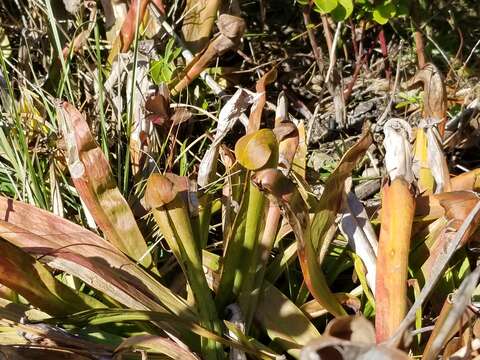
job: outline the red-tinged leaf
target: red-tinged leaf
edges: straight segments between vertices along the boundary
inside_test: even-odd
[[[3,238],[32,255],[40,256],[39,260],[46,263],[53,268],[68,272],[79,278],[93,288],[105,293],[126,306],[135,309],[167,310],[194,320],[195,315],[182,300],[136,265],[112,245],[93,233],[65,219],[31,205],[5,198],[0,197],[0,234]]]
[[[274,82],[276,78],[277,74],[276,66],[266,73],[257,81],[256,86],[256,91],[259,97],[252,107],[249,119],[248,129],[247,133],[253,132],[260,129],[261,121],[262,117],[263,109],[266,103],[266,89],[267,85]]]
[[[257,186],[268,194],[271,199],[278,202],[290,224],[297,240],[297,250],[300,263],[305,282],[309,290],[318,302],[326,309],[335,316],[341,316],[347,314],[328,287],[325,277],[318,262],[318,258],[310,237],[310,220],[307,206],[301,197],[297,189],[291,180],[284,176],[280,170],[274,169],[265,169],[255,173],[252,179]]]
[[[444,193],[421,196],[416,199],[415,215],[419,217],[426,217],[429,219],[436,219],[445,215],[447,210],[449,210],[452,216],[451,218],[464,219],[467,215],[478,199],[474,192],[468,191],[453,191]],[[460,213],[455,213],[460,210]]]
[[[433,242],[428,248],[428,257],[422,266],[422,271],[426,280],[428,280],[433,266],[437,260],[437,258],[443,252],[447,242],[451,242],[455,235],[455,231],[458,231],[470,212],[471,212],[480,201],[480,200],[476,194],[472,192],[465,192],[455,192],[440,194],[436,196],[440,206],[444,209],[445,224],[442,229],[435,238]],[[463,238],[458,247],[463,247],[470,240],[470,236]]]
[[[77,191],[100,228],[110,242],[124,253],[148,268],[152,265],[152,259],[149,253],[144,239],[128,204],[117,187],[108,162],[102,151],[97,145],[91,133],[85,118],[75,107],[65,102],[58,109],[60,123],[67,146],[66,156],[71,176]]]
[[[177,94],[181,91],[200,75],[208,66],[212,61],[228,51],[235,49],[239,46],[246,27],[246,23],[242,18],[224,13],[219,16],[217,24],[219,32],[208,45],[203,52],[197,54],[189,63],[181,74],[177,77],[177,81],[172,90],[172,94]],[[211,4],[216,2],[212,0],[207,3]]]
[[[123,53],[128,51],[134,39],[137,26],[139,26],[143,20],[150,0],[133,0],[130,4],[130,6],[121,28],[119,36],[113,41],[111,52],[110,50],[108,61],[111,64],[119,52]],[[162,0],[153,0],[153,2],[161,14],[165,16],[165,8]]]
[[[103,307],[103,304],[97,300],[85,294],[76,292],[59,281],[39,262],[34,258],[17,247],[2,239],[0,239],[0,275],[0,283],[1,283],[25,297],[31,304],[54,316],[66,315],[96,307]]]

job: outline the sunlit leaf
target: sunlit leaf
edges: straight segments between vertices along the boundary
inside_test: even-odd
[[[32,304],[52,315],[57,316],[64,315],[84,310],[95,307],[104,307],[102,303],[87,295],[79,292],[76,292],[59,281],[39,262],[31,256],[3,239],[0,239],[0,251],[2,255],[0,258],[0,282],[23,296]]]
[[[75,107],[65,102],[58,109],[59,120],[64,137],[68,147],[66,155],[71,177],[80,196],[93,216],[96,222],[107,238],[112,243],[123,252],[146,267],[151,267],[152,259],[147,250],[147,246],[128,204],[117,187],[108,162],[103,152],[97,145],[91,133],[85,118]]]

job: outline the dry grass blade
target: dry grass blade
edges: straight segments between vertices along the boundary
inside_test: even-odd
[[[167,338],[151,335],[139,335],[128,338],[121,343],[115,350],[116,356],[122,356],[119,354],[133,350],[143,350],[149,353],[158,353],[163,354],[172,359],[199,360],[199,357],[198,357],[187,349],[180,347],[178,344]]]
[[[446,317],[442,323],[440,328],[435,337],[431,342],[431,346],[428,348],[428,352],[423,354],[423,360],[431,360],[436,359],[444,345],[451,330],[460,318],[471,301],[471,297],[474,291],[480,277],[480,267],[477,267],[462,283],[458,290],[455,293],[452,298],[452,306]]]
[[[58,108],[59,119],[61,127],[67,146],[66,154],[68,165],[72,179],[79,194],[107,239],[123,252],[146,267],[152,266],[152,259],[147,250],[147,246],[128,204],[117,187],[109,165],[102,150],[98,147],[82,114],[72,105],[65,103]]]

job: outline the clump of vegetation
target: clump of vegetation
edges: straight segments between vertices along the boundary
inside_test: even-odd
[[[466,35],[461,29],[480,14],[467,0],[432,5],[422,1],[372,1],[326,0],[268,3],[141,0],[107,2],[7,0],[0,8],[0,252],[0,350],[8,359],[342,359],[349,360],[371,356],[384,359],[478,358],[478,239],[480,219],[478,138],[479,92],[473,74],[478,67],[478,27]],[[442,27],[447,22],[461,39],[456,49]]]

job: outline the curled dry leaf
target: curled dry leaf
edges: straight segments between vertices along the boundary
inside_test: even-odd
[[[435,182],[435,193],[440,193],[446,191],[451,191],[450,176],[447,161],[443,151],[441,137],[436,125],[439,124],[440,120],[429,118],[420,121],[419,128],[426,132],[427,148],[427,163]]]
[[[444,225],[433,242],[429,247],[429,255],[428,257],[422,266],[422,271],[424,275],[425,279],[429,279],[432,268],[436,261],[438,256],[443,252],[446,245],[449,242],[455,237],[455,232],[459,230],[462,224],[470,213],[480,201],[477,195],[472,192],[463,191],[461,192],[454,192],[435,195],[435,199],[444,210],[443,218],[445,219]],[[459,247],[465,246],[470,239],[470,237],[464,237],[460,243]]]
[[[235,154],[238,161],[241,165],[249,170],[258,170],[262,168],[274,166],[278,161],[278,145],[276,137],[272,130],[268,129],[261,129],[247,134],[238,140],[235,146]]]
[[[147,119],[153,123],[162,127],[165,133],[168,133],[171,127],[181,124],[191,118],[191,113],[185,108],[179,107],[172,109],[170,105],[170,96],[168,88],[165,84],[161,84],[156,94],[149,96],[145,104],[145,108],[148,112]]]
[[[377,237],[363,205],[351,191],[345,197],[342,208],[342,215],[340,223],[340,229],[347,239],[350,246],[362,261],[366,269],[366,279],[369,286],[373,293],[375,292],[376,267],[378,243]]]
[[[288,121],[284,121],[275,126],[273,130],[279,144],[279,157],[278,166],[284,173],[286,176],[288,174],[292,166],[299,143],[299,133],[296,125],[292,122]]]
[[[424,67],[415,74],[413,78],[408,81],[408,86],[411,87],[421,84],[424,86],[423,102],[424,106],[423,113],[423,118],[432,118],[439,121],[438,127],[440,136],[442,137],[444,132],[445,127],[447,103],[447,95],[443,76],[437,67],[431,63],[427,63]]]
[[[404,178],[408,183],[412,183],[414,179],[412,168],[412,162],[410,141],[412,136],[412,130],[409,124],[405,120],[397,118],[392,118],[385,123],[384,127],[385,139],[384,137],[385,157],[385,166],[389,176],[392,181],[398,177]]]
[[[266,103],[266,86],[271,83],[274,82],[277,76],[277,72],[276,67],[274,67],[266,73],[257,81],[256,86],[256,93],[258,94],[258,98],[252,107],[249,119],[248,127],[247,132],[252,132],[258,130],[260,127],[263,110]]]
[[[335,319],[328,324],[324,334],[321,338],[312,342],[302,349],[300,360],[309,360],[313,359],[320,360],[382,360],[409,360],[408,355],[399,350],[382,345],[375,345],[375,331],[371,323],[361,316],[348,316]]]
[[[75,107],[66,102],[58,107],[59,123],[67,145],[66,157],[71,176],[76,189],[100,228],[110,242],[123,252],[146,267],[151,267],[152,259],[147,250],[147,246],[129,206],[117,187],[108,162],[103,152],[97,145],[91,133],[85,118]]]
[[[468,214],[471,209],[478,200],[477,195],[471,191],[453,191],[439,194],[425,195],[416,198],[416,202],[415,215],[421,217],[426,217],[430,219],[436,219],[446,215],[447,212],[453,216],[448,219],[458,219],[462,221]],[[457,211],[461,211],[458,214]]]

